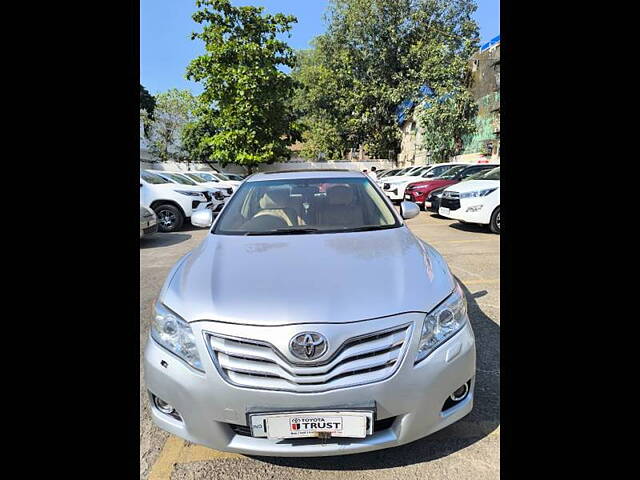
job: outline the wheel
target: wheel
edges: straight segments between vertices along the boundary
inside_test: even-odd
[[[154,208],[157,217],[159,230],[161,232],[167,233],[176,231],[180,229],[184,222],[184,216],[179,208],[170,204],[164,204]]]
[[[492,214],[490,222],[490,228],[493,233],[500,234],[500,207],[497,207]]]

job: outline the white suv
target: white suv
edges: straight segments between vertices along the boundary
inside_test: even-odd
[[[190,218],[193,212],[213,207],[211,195],[205,188],[178,184],[170,182],[161,176],[148,171],[140,171],[140,203],[144,206],[151,208],[156,214],[160,232],[172,232],[180,229],[186,218]]]
[[[496,167],[473,180],[460,182],[445,189],[442,193],[439,210],[439,215],[466,223],[474,223],[489,226],[492,232],[500,234],[500,167]]]
[[[219,209],[229,195],[226,189],[214,184],[207,184],[209,183],[200,184],[191,178],[184,174],[186,173],[169,171],[158,171],[148,170],[148,172],[158,175],[173,183],[184,185],[195,186],[204,188],[210,192],[212,201],[213,201],[214,210]]]

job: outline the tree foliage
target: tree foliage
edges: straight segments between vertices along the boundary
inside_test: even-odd
[[[197,106],[196,98],[187,90],[172,89],[157,95],[153,119],[147,118],[146,120],[149,132],[149,150],[152,155],[162,161],[174,160],[179,161],[186,161],[189,156],[182,143],[183,129],[190,123],[194,121],[194,112]]]
[[[304,134],[314,149],[329,148],[322,141],[328,131],[332,140],[339,142],[327,151],[342,152],[363,144],[373,157],[386,157],[389,151],[399,151],[400,133],[396,121],[396,109],[403,100],[417,97],[420,86],[429,85],[437,97],[459,90],[468,79],[467,60],[477,47],[478,26],[471,16],[476,8],[474,0],[331,0],[327,18],[327,32],[315,39],[314,50],[302,56],[292,74],[301,85],[296,94],[295,106],[309,130]],[[451,116],[441,115],[444,120]]]
[[[419,122],[424,130],[423,139],[423,146],[428,151],[435,162],[447,162],[451,157],[460,153],[463,149],[463,139],[474,132],[476,127],[475,119],[477,112],[477,106],[469,91],[463,88],[457,88],[444,97],[435,101],[431,101],[418,111],[417,115]]]
[[[191,34],[193,39],[198,38],[204,41],[206,52],[189,63],[186,78],[203,83],[204,91],[199,98],[198,123],[191,127],[193,155],[204,156],[223,165],[235,163],[251,168],[259,164],[288,158],[290,154],[288,146],[301,136],[292,114],[289,100],[293,93],[294,82],[290,75],[280,71],[279,66],[294,67],[295,52],[277,36],[288,33],[297,20],[294,16],[263,14],[263,7],[232,7],[230,0],[198,0],[195,5],[199,8],[193,16],[194,21],[202,25],[202,31]]]
[[[148,131],[149,120],[152,120],[156,103],[155,99],[147,90],[141,83],[140,86],[140,119],[144,126],[144,135],[148,136],[149,132]]]
[[[153,118],[153,115],[156,103],[155,99],[147,90],[141,83],[140,85],[140,109],[145,110],[150,118]]]

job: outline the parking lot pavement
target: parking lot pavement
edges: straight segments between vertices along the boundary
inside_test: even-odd
[[[495,479],[499,479],[500,439],[499,415],[500,409],[500,372],[499,368],[500,306],[499,253],[500,237],[479,226],[465,225],[422,211],[419,216],[407,222],[416,235],[435,247],[446,259],[454,275],[459,279],[467,295],[469,314],[476,338],[477,358],[476,394],[473,412],[458,422],[426,438],[401,447],[374,452],[340,457],[300,458],[280,458],[250,457],[216,451],[186,442],[155,427],[150,419],[142,369],[142,351],[148,335],[152,305],[171,266],[183,255],[195,247],[207,234],[207,230],[189,229],[171,234],[158,234],[153,238],[140,241],[140,345],[141,349],[140,398],[140,478],[152,480],[255,479],[287,479],[302,476],[306,479],[331,479],[336,478],[373,479]]]

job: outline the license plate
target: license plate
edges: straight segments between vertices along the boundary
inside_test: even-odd
[[[430,207],[432,206],[431,202],[427,201],[424,202],[425,206],[426,207]]]
[[[266,436],[271,439],[284,438],[301,438],[327,436],[334,437],[365,438],[368,433],[372,433],[373,411],[360,411],[356,412],[342,411],[329,411],[325,412],[306,412],[252,416],[252,433],[256,436],[265,436],[254,430],[261,424],[266,426]]]
[[[405,200],[411,201],[412,199],[411,195],[405,195]]]
[[[442,215],[448,215],[450,212],[449,208],[444,207],[440,207],[439,212]]]

